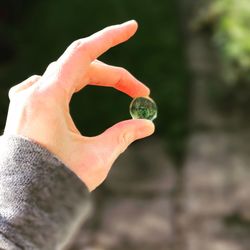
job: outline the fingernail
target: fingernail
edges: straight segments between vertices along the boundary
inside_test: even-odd
[[[136,23],[137,24],[136,20],[131,20],[127,21],[121,24],[122,25],[127,25]]]
[[[150,94],[150,90],[147,86],[146,88],[147,94],[148,97]]]

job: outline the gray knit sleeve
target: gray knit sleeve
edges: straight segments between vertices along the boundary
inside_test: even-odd
[[[77,176],[72,173],[66,166],[46,149],[39,145],[25,138],[17,136],[1,136],[0,139],[0,249],[12,250],[21,249],[42,249],[50,250],[63,249],[65,244],[67,244],[90,210],[90,204],[88,192],[86,187]]]

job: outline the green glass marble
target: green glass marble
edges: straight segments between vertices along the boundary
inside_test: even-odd
[[[153,121],[157,116],[157,106],[155,102],[151,98],[147,97],[138,97],[134,99],[133,99],[130,105],[130,109],[129,107],[130,113],[133,119],[147,119]]]

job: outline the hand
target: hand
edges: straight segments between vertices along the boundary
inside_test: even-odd
[[[24,136],[33,140],[44,146],[53,153],[83,181],[91,192],[94,189],[103,182],[116,158],[135,140],[151,135],[154,130],[154,126],[152,122],[145,120],[127,120],[119,123],[108,129],[100,135],[93,137],[87,137],[80,134],[75,125],[70,115],[69,109],[69,105],[72,95],[89,84],[101,86],[110,86],[133,97],[149,95],[149,89],[135,78],[123,68],[111,66],[103,63],[97,60],[100,55],[112,47],[129,39],[137,31],[137,23],[133,20],[120,25],[110,26],[86,38],[80,39],[72,43],[58,60],[50,64],[42,76],[33,76],[21,83],[11,88],[9,92],[10,103],[6,125],[4,134],[11,134]]]

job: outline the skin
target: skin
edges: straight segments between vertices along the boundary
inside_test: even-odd
[[[111,127],[98,136],[92,137],[87,137],[81,134],[76,127],[70,115],[69,108],[70,101],[74,93],[81,90],[88,84],[102,86],[112,87],[127,94],[132,97],[144,96],[148,96],[150,93],[149,89],[123,68],[107,65],[97,60],[98,57],[112,47],[124,42],[134,35],[138,26],[134,20],[121,24],[108,27],[88,37],[74,41],[56,61],[50,64],[42,76],[33,76],[10,89],[9,94],[10,103],[4,135],[18,135],[26,137],[40,144],[45,147],[53,153],[72,171],[84,182],[90,191],[94,190],[97,187],[104,181],[117,157],[134,141],[150,135],[154,132],[154,126],[152,122],[147,120],[128,120],[120,122]]]

